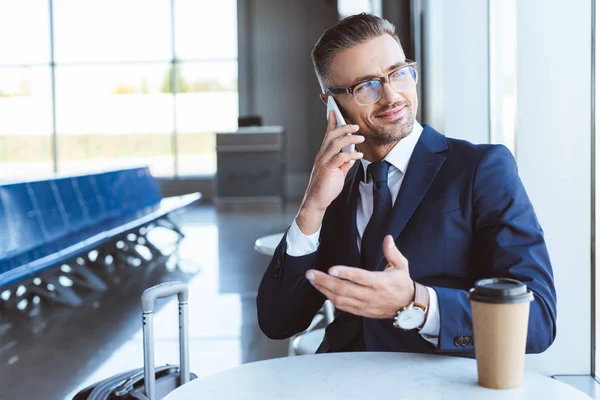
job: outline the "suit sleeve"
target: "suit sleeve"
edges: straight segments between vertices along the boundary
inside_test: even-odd
[[[540,353],[546,350],[554,341],[556,334],[556,296],[551,265],[542,230],[539,224],[533,208],[518,174],[516,163],[510,151],[505,146],[492,146],[484,153],[477,167],[473,181],[472,200],[474,235],[474,257],[478,278],[493,277],[510,277],[524,282],[533,293],[535,299],[531,304],[526,350],[527,353]],[[439,299],[440,322],[441,326],[438,351],[451,352],[473,352],[473,331],[470,304],[465,290],[438,287],[434,287]]]
[[[304,274],[310,269],[317,269],[323,271],[327,269],[326,251],[321,247],[314,252],[306,255],[295,257],[287,254],[287,232],[278,246],[260,284],[257,297],[257,306],[258,322],[261,329],[266,336],[272,339],[286,339],[308,328],[314,316],[323,305],[326,298],[309,283]],[[325,218],[329,217],[327,212]]]

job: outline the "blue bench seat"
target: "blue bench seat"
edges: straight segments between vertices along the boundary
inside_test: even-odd
[[[146,167],[141,167],[85,175],[61,177],[45,180],[0,185],[0,288],[30,277],[34,277],[42,271],[55,266],[59,266],[73,258],[97,248],[101,245],[192,205],[198,202],[202,196],[198,193],[163,199],[157,182]]]

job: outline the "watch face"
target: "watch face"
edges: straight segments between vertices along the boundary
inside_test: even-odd
[[[425,312],[421,308],[413,306],[403,310],[397,318],[397,323],[400,328],[407,330],[414,329],[418,327],[423,324],[425,317]]]

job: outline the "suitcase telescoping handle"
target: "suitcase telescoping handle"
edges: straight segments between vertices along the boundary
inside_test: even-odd
[[[145,390],[149,400],[155,400],[154,350],[153,310],[156,299],[171,296],[177,294],[179,305],[179,333],[180,369],[180,385],[186,384],[189,380],[189,357],[188,352],[189,342],[187,324],[188,326],[188,288],[186,284],[179,282],[168,282],[150,288],[144,291],[141,298],[143,313],[143,334],[144,356]]]

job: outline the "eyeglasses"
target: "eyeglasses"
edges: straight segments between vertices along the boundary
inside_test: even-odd
[[[385,83],[389,83],[393,89],[398,92],[405,91],[412,89],[418,81],[418,63],[407,59],[407,63],[394,70],[387,75],[382,77],[360,82],[352,86],[344,88],[327,88],[325,93],[336,94],[340,94],[347,93],[351,94],[357,103],[361,106],[366,106],[374,104],[380,100],[383,94],[383,88]]]

